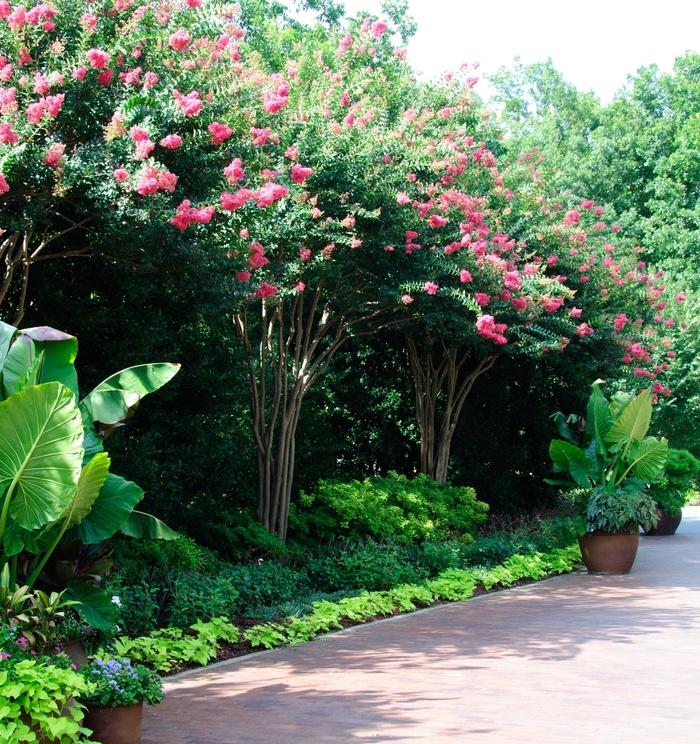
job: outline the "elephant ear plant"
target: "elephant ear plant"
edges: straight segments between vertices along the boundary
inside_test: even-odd
[[[0,322],[0,568],[7,564],[13,580],[32,589],[36,584],[62,590],[87,623],[106,630],[114,625],[115,613],[109,598],[99,587],[99,578],[109,566],[102,543],[118,532],[137,538],[173,539],[177,535],[157,518],[134,509],[145,495],[138,485],[109,472],[110,459],[102,444],[109,434],[129,419],[144,396],[160,388],[179,371],[179,365],[167,363],[139,365],[114,374],[80,400],[75,366],[77,339],[49,327],[20,330]]]
[[[668,444],[666,440],[647,435],[652,417],[651,391],[647,389],[635,396],[618,391],[609,402],[600,389],[600,382],[595,382],[588,402],[586,416],[555,414],[554,419],[561,438],[552,440],[549,452],[557,478],[547,480],[551,484],[578,487],[583,497],[583,509],[586,522],[586,533],[637,533],[640,524],[646,529],[654,526],[657,518],[654,502],[647,490],[647,485],[657,481],[663,474],[668,455]]]

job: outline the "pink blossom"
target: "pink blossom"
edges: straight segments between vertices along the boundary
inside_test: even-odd
[[[507,344],[507,338],[503,335],[507,328],[507,324],[496,323],[494,317],[490,315],[482,315],[477,318],[476,323],[476,330],[479,335],[492,341],[498,345],[503,345]]]
[[[172,49],[177,52],[180,52],[186,49],[192,41],[191,35],[184,29],[180,28],[169,36],[169,44]]]
[[[628,317],[624,314],[618,314],[614,319],[613,324],[616,331],[622,331],[626,325],[630,322]]]
[[[423,288],[424,292],[430,295],[434,295],[439,291],[439,286],[435,283],[429,281],[424,284]]]
[[[97,17],[91,13],[87,12],[84,12],[80,19],[80,22],[84,29],[88,31],[94,31],[97,26]]]
[[[177,134],[168,134],[160,140],[160,145],[165,148],[174,150],[181,146],[183,140],[181,136]]]
[[[5,144],[14,144],[18,142],[18,136],[12,128],[10,124],[6,123],[0,123],[0,143]]]
[[[414,298],[409,294],[403,294],[401,297],[401,301],[404,305],[408,305],[414,302]]]
[[[173,92],[173,96],[182,113],[186,116],[197,116],[201,111],[203,107],[199,92],[195,90],[187,94],[182,94],[176,88]]]
[[[237,281],[242,282],[248,282],[251,277],[251,271],[244,270],[236,273],[235,277]]]
[[[149,71],[144,74],[144,86],[148,89],[152,89],[159,81],[159,76],[153,72]]]
[[[428,219],[428,224],[433,228],[438,228],[443,227],[447,225],[449,221],[448,219],[442,216],[435,214],[431,214]]]
[[[140,126],[133,126],[129,131],[129,135],[133,142],[139,142],[144,141],[149,139],[149,133],[144,127]]]
[[[569,310],[569,315],[574,318],[580,318],[583,312],[581,308],[573,307]]]
[[[273,286],[266,282],[262,282],[255,292],[255,296],[261,298],[268,298],[276,295],[278,291],[277,287]]]
[[[240,189],[234,194],[225,192],[220,195],[221,208],[226,211],[234,211],[242,207],[250,200],[254,198],[254,193],[247,189]]]
[[[481,292],[477,292],[474,294],[474,298],[477,304],[482,307],[485,307],[489,305],[491,299],[489,294]]]
[[[110,56],[107,52],[94,48],[89,50],[86,54],[88,61],[93,69],[102,69],[106,68],[110,60]]]
[[[380,38],[388,29],[388,24],[381,21],[377,21],[372,24],[370,30],[372,34],[375,38]]]
[[[254,193],[253,197],[258,207],[264,208],[271,205],[275,202],[286,197],[288,194],[288,189],[282,185],[272,182],[268,182]]]
[[[527,300],[523,297],[517,297],[512,299],[510,303],[513,308],[518,311],[522,311],[526,310],[528,305]]]
[[[155,143],[148,139],[144,139],[146,140],[141,140],[136,143],[134,158],[137,160],[144,160],[148,158],[155,148]]]
[[[467,269],[462,269],[459,274],[460,282],[463,283],[471,283],[473,280],[471,273]]]
[[[113,175],[115,179],[118,183],[122,183],[128,179],[129,175],[127,170],[123,168],[118,168],[114,170]]]
[[[6,18],[6,22],[11,30],[19,30],[26,24],[26,9],[21,5],[16,7],[14,11],[9,14]]]
[[[291,169],[290,175],[293,182],[297,184],[303,184],[305,180],[313,174],[313,169],[309,167],[305,167],[295,162]]]
[[[0,19],[5,19],[9,16],[11,12],[11,8],[9,0],[0,0]]]
[[[224,170],[224,174],[229,184],[233,186],[245,177],[245,173],[242,161],[240,158],[235,158]]]
[[[65,151],[65,145],[62,143],[55,143],[50,146],[45,155],[43,161],[48,167],[54,168],[59,165]]]
[[[159,182],[157,176],[149,173],[148,175],[143,175],[136,184],[136,190],[139,195],[146,196],[153,195],[157,193],[159,189]]]
[[[262,145],[266,144],[269,139],[271,135],[271,129],[267,128],[258,128],[252,127],[250,131],[253,138],[253,143],[256,145]]]
[[[592,335],[594,332],[592,327],[588,323],[584,322],[576,326],[575,332],[578,336],[582,338],[588,335]]]
[[[286,97],[278,95],[275,91],[265,91],[263,94],[263,109],[268,113],[277,113],[288,104],[288,100]]]
[[[32,124],[38,125],[43,117],[46,110],[45,103],[42,101],[32,103],[27,106],[26,113],[27,118]]]
[[[111,84],[113,77],[113,71],[110,69],[101,72],[97,77],[97,81],[100,85],[107,86]]]
[[[295,286],[295,289],[297,293],[301,293],[305,291],[306,286],[304,282],[299,280]]]
[[[408,194],[404,192],[399,192],[396,196],[396,202],[401,205],[410,204],[411,200]]]
[[[186,0],[186,3],[189,8],[197,8],[201,6],[202,4],[202,0]]]
[[[89,68],[82,66],[77,68],[72,71],[71,75],[75,80],[83,81],[85,78],[89,69]]]
[[[166,170],[159,173],[158,179],[159,189],[170,193],[174,193],[178,179],[178,175]]]
[[[291,160],[298,160],[300,156],[300,153],[297,147],[291,144],[285,151],[285,157]]]
[[[542,302],[542,306],[546,312],[555,312],[562,306],[564,302],[564,298],[560,296],[554,297],[547,297],[543,298]]]
[[[683,292],[678,292],[675,296],[675,300],[680,303],[684,302],[686,299],[686,294]]]
[[[522,285],[522,281],[517,271],[509,271],[504,274],[504,286],[510,289],[517,290],[521,289]]]
[[[564,225],[575,225],[579,224],[581,216],[577,210],[571,210],[567,211],[564,219]]]
[[[217,122],[213,122],[208,126],[208,130],[211,134],[211,145],[219,145],[226,141],[233,133],[230,127],[224,124]]]
[[[4,176],[5,175],[0,172],[0,195],[1,195],[9,191],[10,189],[9,185]]]

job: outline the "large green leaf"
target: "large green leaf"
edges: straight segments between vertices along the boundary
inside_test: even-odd
[[[606,443],[625,447],[628,442],[641,442],[649,428],[652,413],[651,390],[645,389],[627,404],[614,420],[605,438]]]
[[[0,403],[0,493],[6,494],[12,489],[9,514],[20,526],[30,530],[36,530],[59,518],[71,501],[78,483],[82,458],[82,421],[73,393],[57,381],[28,388]]]
[[[12,341],[18,331],[15,327],[0,321],[0,373],[1,371]]]
[[[121,528],[136,505],[142,500],[144,493],[142,489],[134,483],[114,474],[109,474],[106,479],[102,488],[90,511],[74,529],[71,535],[86,544],[95,544],[103,541],[114,535]]]
[[[180,364],[164,363],[155,363],[134,366],[121,371],[111,376],[101,383],[81,401],[80,406],[91,422],[101,424],[107,427],[113,427],[124,422],[129,416],[134,408],[144,396],[159,389],[177,374],[180,368]]]
[[[104,590],[98,587],[80,581],[76,580],[69,582],[64,596],[65,598],[76,602],[74,608],[86,623],[97,630],[108,631],[113,630],[116,623],[116,607]]]
[[[587,488],[591,485],[591,479],[597,471],[597,464],[583,450],[567,441],[554,439],[550,442],[549,454],[555,466],[555,471],[569,473],[576,483]]]
[[[109,472],[110,460],[108,453],[102,452],[94,456],[92,460],[82,468],[75,496],[65,516],[67,528],[73,527],[81,522],[90,512],[101,491]]]
[[[59,382],[69,388],[77,399],[78,395],[77,373],[74,364],[77,353],[77,339],[70,335],[46,326],[27,329],[23,329],[12,344],[3,365],[3,386],[7,397],[19,389],[29,370],[38,362],[36,383]]]
[[[120,529],[121,533],[130,537],[142,539],[153,539],[172,540],[181,537],[178,533],[174,531],[159,519],[149,514],[135,510],[134,509]]]
[[[592,437],[595,442],[597,453],[602,455],[606,452],[605,443],[605,438],[612,424],[612,417],[610,413],[609,403],[601,391],[599,384],[595,383],[593,387],[587,406],[586,427],[587,433]]]
[[[630,455],[632,471],[636,478],[646,483],[651,483],[657,480],[663,473],[668,457],[668,442],[664,439],[660,440],[654,437],[647,437],[643,441],[633,444],[630,450]]]

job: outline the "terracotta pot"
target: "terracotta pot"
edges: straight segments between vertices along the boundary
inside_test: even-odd
[[[110,707],[89,706],[84,719],[84,726],[94,731],[91,737],[102,744],[140,744],[143,709],[143,702],[128,706]]]
[[[680,512],[675,516],[672,515],[660,509],[658,511],[659,518],[656,527],[644,531],[647,536],[667,536],[675,534],[676,531],[682,520],[682,512]]]
[[[625,574],[630,572],[636,556],[639,540],[639,534],[615,533],[588,533],[578,539],[583,559],[589,573],[596,574]]]

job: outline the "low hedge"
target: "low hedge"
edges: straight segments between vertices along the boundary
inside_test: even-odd
[[[432,579],[419,583],[402,584],[388,590],[367,592],[335,601],[322,600],[313,603],[311,613],[300,617],[290,617],[281,622],[272,622],[255,625],[242,632],[225,618],[217,618],[207,623],[194,623],[187,632],[177,629],[163,629],[139,638],[120,637],[98,655],[109,655],[114,652],[165,673],[190,665],[205,665],[217,657],[223,643],[233,644],[245,641],[253,648],[272,648],[303,643],[323,634],[341,629],[347,625],[413,611],[440,601],[462,601],[471,598],[480,587],[486,590],[508,587],[524,579],[539,580],[546,576],[570,572],[580,559],[579,546],[574,544],[551,552],[526,555],[515,554],[493,568],[448,569]]]

